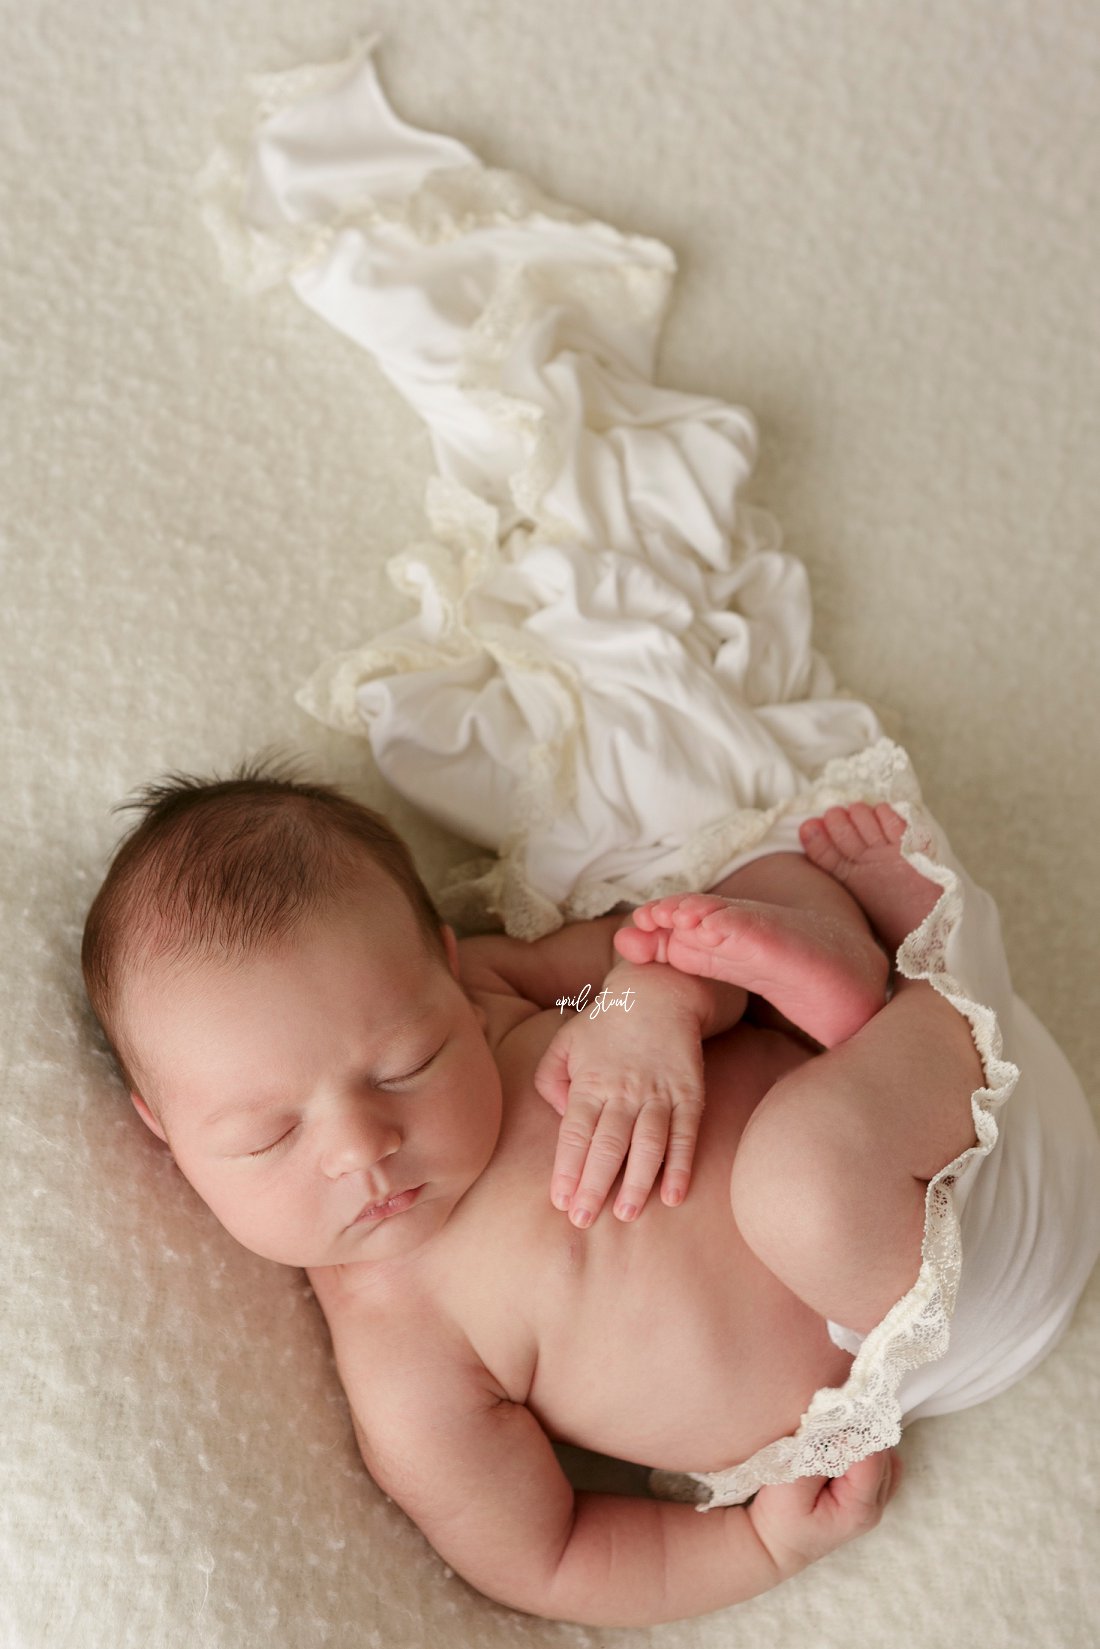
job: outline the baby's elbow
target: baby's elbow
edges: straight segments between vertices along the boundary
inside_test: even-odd
[[[433,1542],[437,1553],[469,1586],[493,1602],[520,1613],[557,1622],[567,1621],[584,1624],[580,1618],[563,1611],[563,1603],[557,1584],[559,1560],[551,1555],[542,1561],[534,1559],[498,1561],[494,1554],[482,1553],[474,1557],[455,1558]]]

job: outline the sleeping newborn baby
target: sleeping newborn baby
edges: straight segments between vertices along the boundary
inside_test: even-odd
[[[852,1361],[828,1326],[866,1333],[915,1282],[927,1181],[974,1141],[970,1102],[982,1071],[966,1021],[924,982],[889,978],[889,950],[924,917],[939,892],[900,856],[901,822],[887,806],[835,808],[803,829],[805,851],[758,858],[706,893],[677,895],[524,942],[493,935],[460,940],[440,920],[403,843],[378,815],[327,787],[256,771],[219,782],[176,779],[143,792],[141,820],[120,848],[88,916],[82,953],[87,990],[140,1114],[226,1229],[255,1254],[305,1269],[326,1317],[364,1463],[452,1567],[485,1594],[517,1609],[556,1619],[626,1627],[717,1610],[770,1588],[878,1522],[901,1468],[888,1450],[836,1476],[762,1487],[751,1502],[700,1513],[688,1504],[573,1491],[550,1444],[560,1441],[674,1472],[724,1470],[795,1427],[818,1388],[843,1385]]]

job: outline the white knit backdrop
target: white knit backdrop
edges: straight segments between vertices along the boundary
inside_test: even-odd
[[[291,696],[321,660],[405,616],[383,561],[419,533],[429,448],[421,426],[364,355],[281,292],[255,303],[224,287],[189,187],[245,74],[338,56],[353,36],[380,31],[379,68],[395,108],[414,124],[457,135],[489,163],[527,172],[553,196],[673,246],[681,269],[660,361],[663,382],[748,404],[760,420],[761,460],[747,497],[774,510],[814,584],[817,646],[911,751],[928,800],[965,864],[999,901],[1016,985],[1061,1043],[1095,1100],[1100,1054],[1094,963],[1100,904],[1096,523],[1100,516],[1098,383],[1100,21],[1085,0],[932,0],[918,9],[878,0],[556,0],[234,0],[2,3],[0,321],[4,337],[0,856],[5,978],[0,999],[0,1167],[7,1263],[0,1359],[0,1642],[12,1649],[580,1644],[722,1646],[1086,1646],[1100,1599],[1094,1559],[1100,1492],[1100,1278],[1090,1284],[1066,1340],[1036,1373],[993,1403],[906,1432],[907,1480],[879,1529],[775,1592],[706,1620],[620,1634],[552,1625],[493,1606],[452,1576],[361,1470],[320,1318],[298,1274],[250,1257],[215,1225],[132,1113],[90,1026],[77,972],[81,921],[122,823],[109,806],[167,768],[219,772],[271,742],[309,754],[313,770],[390,809],[431,883],[472,850],[412,816],[372,774],[367,745],[311,722]]]

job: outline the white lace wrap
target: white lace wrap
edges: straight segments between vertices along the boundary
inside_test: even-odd
[[[831,1474],[899,1439],[903,1376],[946,1353],[962,1263],[955,1183],[998,1143],[997,1115],[1020,1075],[1003,1053],[1001,1024],[1013,1001],[995,922],[925,810],[910,763],[867,706],[843,695],[810,643],[811,607],[804,567],[783,551],[774,519],[737,499],[755,456],[754,420],[742,408],[657,387],[652,370],[676,261],[659,241],[622,234],[542,195],[525,177],[484,167],[460,142],[405,126],[383,97],[366,41],[339,63],[254,79],[249,105],[198,181],[204,214],[232,276],[255,292],[285,280],[308,306],[367,350],[427,423],[439,472],[426,491],[430,536],[388,562],[391,579],[420,606],[412,618],[320,668],[298,700],[326,723],[367,737],[384,777],[427,814],[492,852],[458,869],[437,896],[444,917],[466,928],[496,924],[526,939],[617,905],[715,881],[737,864],[779,847],[798,850],[797,822],[833,803],[887,800],[906,818],[905,857],[943,890],[935,909],[898,951],[901,973],[927,980],[969,1020],[986,1079],[971,1101],[977,1143],[929,1183],[919,1280],[862,1342],[844,1388],[818,1390],[798,1427],[728,1472],[696,1476],[716,1505],[743,1501],[763,1484]]]
[[[838,1477],[854,1462],[898,1442],[904,1414],[899,1394],[904,1375],[946,1354],[962,1266],[960,1223],[953,1188],[998,1143],[997,1113],[1015,1089],[1020,1073],[1016,1065],[1003,1058],[1003,1038],[997,1014],[973,995],[974,985],[959,978],[951,966],[966,968],[975,935],[966,931],[967,895],[978,893],[955,861],[944,836],[919,801],[913,769],[900,748],[884,740],[857,758],[831,763],[820,781],[797,801],[800,817],[857,800],[890,802],[908,823],[901,850],[918,871],[944,889],[931,913],[900,945],[895,963],[903,977],[926,980],[968,1019],[986,1083],[970,1097],[977,1143],[943,1167],[927,1185],[921,1267],[914,1286],[861,1341],[844,1387],[818,1389],[794,1434],[777,1439],[726,1472],[690,1474],[711,1496],[699,1510],[743,1502],[762,1486],[819,1474]],[[1000,949],[998,933],[982,936]],[[1005,981],[987,994],[1003,997]],[[980,978],[985,969],[979,961],[973,969]]]

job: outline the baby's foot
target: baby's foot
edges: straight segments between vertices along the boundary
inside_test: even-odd
[[[852,1035],[884,1005],[889,962],[869,933],[821,913],[747,900],[729,899],[713,893],[676,894],[639,906],[633,913],[635,927],[621,929],[615,936],[616,947],[626,959],[638,962],[661,961],[684,972],[736,984],[771,1003],[788,1021],[828,1048]]]
[[[815,865],[833,875],[857,900],[880,937],[895,951],[907,935],[915,929],[937,902],[942,889],[915,870],[902,856],[900,844],[905,832],[905,821],[885,802],[872,808],[863,802],[847,807],[832,807],[820,818],[808,820],[799,828],[805,854]]]

